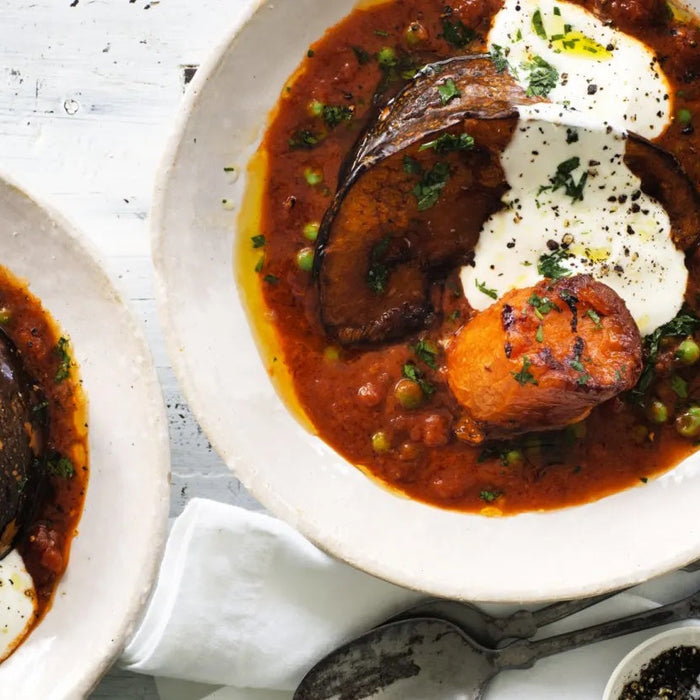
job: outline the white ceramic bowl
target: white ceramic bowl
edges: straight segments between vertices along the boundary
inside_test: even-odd
[[[0,666],[0,697],[45,700],[84,697],[119,654],[143,606],[155,576],[166,532],[169,497],[169,449],[164,407],[148,348],[137,324],[109,280],[74,228],[54,211],[40,205],[8,181],[0,178],[0,245],[2,265],[29,282],[29,287],[71,339],[89,405],[89,440],[90,476],[84,512],[71,548],[67,571],[60,583],[51,610],[18,650]]]
[[[700,494],[700,455],[694,456],[662,478],[586,506],[498,519],[443,510],[391,494],[369,479],[296,422],[278,399],[260,360],[234,278],[232,256],[236,224],[245,186],[245,166],[265,130],[267,116],[309,44],[352,9],[355,0],[278,0],[249,5],[242,24],[197,72],[183,107],[156,186],[152,219],[153,248],[160,312],[172,363],[190,404],[214,447],[248,488],[270,511],[289,522],[323,549],[379,577],[437,595],[482,601],[525,602],[589,595],[643,581],[700,557],[700,519],[696,518]],[[233,165],[241,175],[234,179],[223,169]]]
[[[655,635],[632,650],[623,658],[613,672],[607,684],[603,694],[603,700],[618,700],[620,693],[628,682],[638,677],[643,667],[656,657],[665,651],[678,646],[695,646],[700,648],[700,626],[695,625],[675,628]]]

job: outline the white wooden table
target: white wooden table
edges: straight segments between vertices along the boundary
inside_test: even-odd
[[[9,0],[0,0],[0,171],[8,174],[34,195],[55,205],[87,235],[115,282],[141,320],[153,352],[168,411],[172,457],[171,517],[179,513],[188,499],[196,495],[255,508],[260,508],[215,454],[193,416],[175,381],[159,327],[153,291],[148,218],[154,176],[187,83],[198,63],[226,35],[249,0]],[[94,698],[158,698],[153,679],[112,670],[95,691]]]

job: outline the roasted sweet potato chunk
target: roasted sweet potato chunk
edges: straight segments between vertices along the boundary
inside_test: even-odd
[[[448,381],[453,394],[466,411],[457,432],[460,438],[474,445],[488,439],[499,439],[529,432],[561,428],[585,418],[596,405],[635,385],[642,369],[640,333],[623,300],[610,288],[586,274],[554,281],[544,280],[533,287],[510,291],[464,326],[447,347]]]

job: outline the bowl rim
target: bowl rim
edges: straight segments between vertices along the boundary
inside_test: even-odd
[[[128,325],[132,340],[138,345],[141,355],[143,372],[152,379],[150,391],[155,388],[151,397],[158,409],[158,414],[153,418],[162,428],[158,436],[158,461],[149,466],[154,476],[151,503],[151,508],[148,512],[148,537],[143,537],[148,543],[142,553],[140,584],[134,587],[119,623],[117,633],[101,640],[104,652],[99,661],[88,665],[81,664],[78,673],[74,668],[73,675],[78,675],[74,691],[84,696],[97,686],[103,676],[119,657],[125,644],[144,608],[156,579],[167,536],[170,501],[170,450],[164,402],[151,351],[142,328],[130,303],[110,275],[98,249],[84,233],[50,201],[32,193],[13,177],[0,169],[0,182],[13,190],[41,212],[47,222],[51,223],[88,262],[117,307],[123,311],[123,322]],[[85,505],[89,502],[91,485],[95,470],[91,463]],[[67,570],[69,573],[73,556],[72,547]],[[79,531],[83,522],[84,510],[77,525]],[[89,407],[91,399],[88,388],[87,402]],[[47,312],[53,312],[47,305]]]

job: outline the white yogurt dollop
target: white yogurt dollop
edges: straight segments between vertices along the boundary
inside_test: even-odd
[[[27,571],[22,558],[16,550],[12,550],[0,563],[0,660],[6,658],[23,638],[34,620],[36,608],[36,595],[34,585],[31,577]]]
[[[543,85],[549,102],[520,109],[520,123],[500,159],[510,189],[502,197],[504,208],[486,221],[475,249],[474,267],[463,267],[461,277],[466,297],[475,309],[484,309],[509,289],[533,285],[557,264],[560,274],[588,273],[618,291],[644,335],[673,318],[681,307],[688,277],[683,254],[673,246],[669,216],[659,202],[641,192],[640,181],[623,162],[627,130],[649,137],[659,135],[670,121],[669,85],[654,56],[644,44],[605,25],[580,7],[551,0],[506,0],[503,8],[496,16],[489,37],[489,48],[507,62],[508,69],[525,89],[537,92]],[[533,69],[542,69],[533,84]]]

